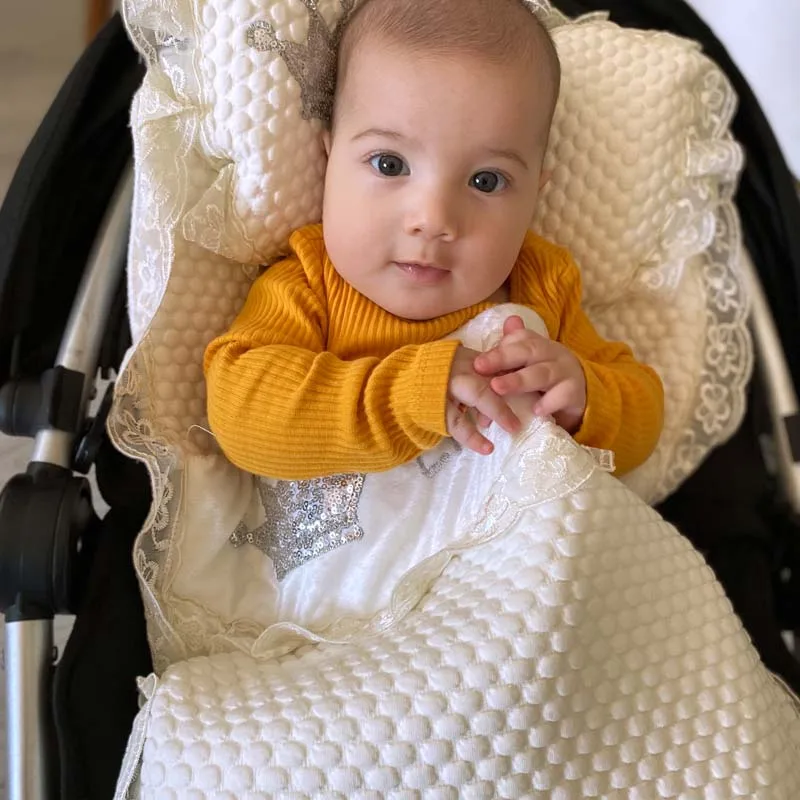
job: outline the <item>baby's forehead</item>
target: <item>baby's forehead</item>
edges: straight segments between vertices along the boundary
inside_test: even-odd
[[[469,49],[450,46],[433,46],[429,48],[409,46],[401,42],[391,42],[381,37],[379,33],[374,33],[361,38],[350,53],[351,75],[368,76],[379,79],[399,64],[418,75],[423,73],[425,86],[446,86],[454,80],[474,74],[476,70],[482,72],[497,71],[503,76],[495,93],[495,100],[514,106],[520,105],[527,98],[542,94],[542,87],[551,88],[551,78],[542,59],[534,57],[498,58],[492,55]],[[394,91],[421,91],[416,81],[393,87]],[[464,96],[464,103],[472,103],[475,97],[469,94]],[[436,65],[447,63],[448,70],[437,69]],[[549,103],[544,103],[543,114],[549,114]],[[362,102],[369,102],[370,96],[358,98]],[[355,85],[363,82],[355,79]]]
[[[352,66],[358,73],[365,69],[380,70],[383,63],[403,61],[416,71],[425,70],[425,65],[444,62],[457,69],[460,64],[466,68],[497,69],[505,71],[508,90],[504,94],[512,102],[520,91],[552,83],[552,77],[543,58],[537,56],[532,48],[529,52],[504,55],[461,46],[446,42],[433,42],[428,45],[410,45],[401,41],[395,41],[376,31],[362,36],[354,44],[348,55],[348,62],[340,72],[339,79],[344,79]],[[430,69],[430,81],[442,80],[435,69]],[[368,53],[369,66],[362,64]]]
[[[518,62],[492,63],[474,53],[456,52],[444,54],[435,51],[430,59],[418,52],[386,47],[374,42],[375,47],[366,47],[362,54],[353,53],[352,70],[334,111],[334,127],[349,136],[361,131],[403,132],[402,137],[421,146],[434,148],[456,135],[455,141],[465,140],[463,149],[455,149],[467,158],[482,148],[497,151],[538,149],[548,137],[552,115],[547,92],[537,92],[531,70]]]
[[[509,87],[508,98],[513,101],[517,92],[526,90],[549,95],[553,106],[559,92],[560,76],[560,67],[557,60],[549,50],[552,46],[548,38],[542,43],[531,41],[527,45],[504,52],[493,49],[470,46],[446,38],[410,44],[387,35],[379,30],[368,30],[360,33],[356,40],[350,42],[344,57],[340,60],[337,78],[337,95],[347,83],[350,71],[362,69],[358,63],[366,53],[370,53],[371,69],[380,69],[381,60],[397,59],[398,54],[419,65],[442,59],[452,64],[484,64],[487,68],[496,67],[507,70]]]

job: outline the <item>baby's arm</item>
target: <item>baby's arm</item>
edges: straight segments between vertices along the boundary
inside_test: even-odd
[[[601,339],[581,307],[581,288],[579,271],[570,257],[564,254],[533,279],[548,286],[546,293],[551,318],[560,322],[555,342],[526,329],[518,316],[506,321],[503,338],[499,345],[476,359],[475,368],[480,374],[493,377],[491,387],[502,397],[534,393],[534,414],[551,415],[582,444],[614,451],[618,474],[624,474],[642,463],[654,449],[663,426],[663,388],[657,374],[649,367],[637,361],[626,345]]]
[[[448,380],[458,341],[445,341],[402,347],[385,358],[361,358],[345,362],[325,350],[327,324],[324,301],[310,285],[301,265],[293,258],[270,267],[253,285],[242,311],[227,333],[210,343],[205,356],[209,422],[221,448],[234,464],[253,473],[284,479],[303,479],[353,471],[366,472],[383,471],[411,460],[447,434],[446,411]]]
[[[599,335],[581,307],[581,284],[579,270],[571,258],[565,260],[559,278],[560,296],[562,303],[560,329],[556,338],[577,356],[585,373],[587,404],[582,423],[575,435],[577,442],[593,447],[615,451],[616,475],[626,473],[643,463],[655,448],[663,427],[664,401],[663,387],[660,378],[652,368],[636,360],[630,348],[623,343],[606,341]]]

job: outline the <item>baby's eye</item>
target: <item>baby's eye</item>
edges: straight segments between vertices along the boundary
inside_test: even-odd
[[[377,155],[370,159],[370,163],[375,170],[387,177],[395,177],[410,174],[410,170],[404,160],[400,157],[395,155],[383,153]]]
[[[473,175],[469,182],[470,186],[484,193],[493,193],[499,191],[507,186],[507,182],[504,176],[499,173],[491,171],[482,171]]]

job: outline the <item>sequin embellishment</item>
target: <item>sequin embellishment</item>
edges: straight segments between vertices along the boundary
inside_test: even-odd
[[[461,452],[462,448],[455,440],[449,439],[438,448],[428,453],[424,453],[417,458],[416,462],[420,470],[424,477],[431,479],[437,476],[447,464],[451,462],[457,454]],[[432,458],[432,456],[441,449],[446,449],[438,458]]]
[[[317,0],[300,0],[309,12],[307,40],[303,44],[279,38],[273,25],[265,19],[257,20],[249,25],[245,33],[245,40],[248,46],[260,52],[276,52],[281,56],[290,72],[300,87],[303,115],[305,119],[317,118],[326,122],[330,120],[335,83],[336,63],[339,40],[345,23],[353,10],[354,0],[341,0],[341,15],[335,28],[331,32],[319,10]]]
[[[348,474],[313,480],[270,482],[262,478],[256,481],[265,516],[263,523],[250,530],[243,522],[238,525],[231,537],[232,544],[237,547],[247,543],[254,545],[272,559],[278,580],[282,580],[290,571],[323,554],[363,537],[363,531],[358,520],[358,507],[364,484],[364,475]]]

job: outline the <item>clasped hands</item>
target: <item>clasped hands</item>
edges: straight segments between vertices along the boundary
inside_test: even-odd
[[[586,408],[586,380],[580,361],[569,348],[527,329],[519,316],[511,316],[504,322],[503,337],[494,348],[483,353],[460,346],[457,351],[451,368],[446,411],[448,431],[455,441],[479,454],[491,454],[493,446],[483,433],[493,422],[509,433],[515,433],[521,428],[521,422],[509,405],[511,397],[530,396],[533,413],[538,416],[553,416],[556,422],[571,434],[580,427]]]

